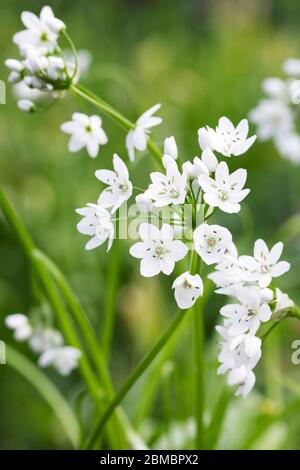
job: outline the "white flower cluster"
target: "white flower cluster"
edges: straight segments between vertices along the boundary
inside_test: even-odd
[[[253,256],[239,256],[236,248],[233,243],[229,244],[227,250],[222,258],[217,263],[214,271],[208,276],[217,286],[216,292],[235,298],[236,302],[223,306],[220,311],[221,315],[225,317],[223,326],[217,326],[217,331],[222,337],[219,359],[221,365],[218,370],[219,375],[227,373],[227,385],[238,385],[236,395],[247,396],[255,384],[255,375],[253,371],[261,356],[261,340],[257,335],[261,324],[270,320],[272,315],[270,304],[273,300],[273,292],[269,287],[273,278],[277,278],[289,270],[290,266],[286,261],[279,261],[284,245],[280,242],[274,245],[270,251],[264,241],[260,239],[255,242]],[[277,288],[275,302],[278,308],[286,308],[289,304]]]
[[[263,81],[262,86],[263,90],[266,95],[249,114],[249,118],[257,127],[258,138],[262,141],[272,140],[281,156],[286,159],[296,164],[300,164],[300,136],[297,132],[296,119],[298,115],[298,106],[300,103],[300,59],[288,59],[283,64],[283,71],[286,76],[284,79],[273,77],[268,78]]]
[[[63,345],[63,338],[60,332],[48,326],[44,325],[40,322],[31,322],[27,316],[19,313],[6,316],[5,323],[7,327],[14,331],[14,338],[18,341],[22,342],[27,341],[30,348],[33,352],[40,355],[38,362],[39,366],[42,367],[53,366],[61,375],[65,376],[71,373],[71,371],[77,367],[79,358],[81,357],[81,351],[75,348]]]
[[[21,60],[13,59],[7,59],[5,63],[10,71],[9,80],[12,84],[23,83],[27,88],[49,93],[50,92],[56,93],[69,88],[75,77],[77,70],[75,62],[77,58],[67,62],[63,52],[58,43],[60,36],[65,32],[66,28],[65,24],[59,19],[55,17],[52,9],[48,6],[44,6],[38,16],[31,12],[27,11],[22,12],[21,19],[26,29],[15,34],[13,40],[18,47],[21,56]],[[18,103],[20,109],[26,112],[30,112],[35,110],[35,105],[30,99],[22,99]]]

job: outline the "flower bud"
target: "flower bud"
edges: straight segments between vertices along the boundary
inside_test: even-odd
[[[27,113],[31,113],[35,111],[36,109],[36,108],[35,104],[31,101],[27,99],[22,99],[17,102],[19,103],[17,103],[20,110]]]

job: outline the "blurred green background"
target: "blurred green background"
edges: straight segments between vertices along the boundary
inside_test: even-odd
[[[133,120],[143,111],[157,102],[162,102],[163,125],[154,131],[154,139],[160,146],[165,136],[175,135],[182,156],[188,160],[199,154],[196,129],[207,124],[214,127],[219,117],[225,114],[236,123],[245,117],[261,96],[261,80],[267,76],[281,76],[281,63],[288,57],[300,57],[299,1],[251,0],[244,1],[156,0],[62,1],[49,2],[58,17],[63,19],[78,49],[88,49],[94,58],[90,70],[82,82]],[[103,248],[90,252],[84,252],[84,238],[75,230],[78,219],[73,209],[96,200],[101,188],[93,174],[97,168],[110,168],[113,151],[126,158],[123,131],[104,116],[104,127],[109,137],[109,144],[103,147],[97,159],[90,159],[84,150],[76,155],[67,152],[67,138],[59,129],[61,123],[68,120],[72,112],[80,109],[80,104],[68,95],[46,113],[25,116],[17,109],[16,100],[8,83],[7,88],[7,104],[0,107],[0,181],[9,193],[38,246],[51,256],[65,273],[89,313],[93,325],[100,336],[110,259]],[[247,400],[233,400],[218,448],[300,448],[300,367],[291,364],[291,342],[300,338],[300,325],[289,319],[265,342],[263,358],[257,369],[258,384]],[[293,268],[278,284],[296,301],[300,302],[300,228],[294,216],[300,211],[300,169],[281,159],[271,143],[257,142],[245,156],[230,162],[232,169],[238,165],[247,168],[250,193],[239,216],[224,215],[215,219],[232,229],[240,252],[251,253],[254,240],[263,236],[269,243],[282,239],[286,243],[284,258],[291,262]],[[153,447],[188,447],[193,429],[191,400],[193,379],[191,336],[191,319],[187,319],[176,340],[174,351],[159,360],[158,373],[150,370],[125,400],[125,407],[134,424]],[[141,279],[137,261],[128,256],[129,241],[121,244],[120,282],[111,361],[111,368],[116,385],[120,385],[140,357],[153,343],[174,315],[176,308],[170,287],[172,278]],[[63,431],[51,412],[31,386],[7,366],[0,366],[0,448],[65,448],[69,446]],[[0,218],[0,338],[12,344],[11,333],[3,326],[6,314],[17,312],[27,313],[38,304],[32,288],[31,274],[23,254],[4,221]],[[1,79],[6,80],[7,72],[3,64],[6,58],[18,56],[11,39],[13,34],[22,28],[19,16],[23,9],[39,12],[44,1],[0,1],[0,31]],[[216,337],[213,332],[219,309],[226,299],[212,294],[205,306],[207,341],[207,415],[224,384],[222,378],[216,377],[217,357]],[[63,379],[50,370],[49,375],[80,412],[86,406],[79,378],[76,372],[69,378]],[[135,163],[133,180],[138,187],[147,184],[149,171],[153,168],[152,159],[146,154]],[[16,346],[36,362],[26,346]]]

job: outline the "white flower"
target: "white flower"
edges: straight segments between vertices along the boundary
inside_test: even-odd
[[[90,250],[95,248],[103,244],[108,239],[108,247],[107,252],[111,248],[114,236],[114,227],[111,220],[111,216],[109,212],[105,209],[97,204],[88,203],[86,207],[82,208],[76,209],[76,212],[85,217],[77,224],[77,228],[80,233],[91,236],[91,238],[88,242],[85,247],[86,250]]]
[[[219,119],[218,125],[215,130],[207,126],[198,130],[199,144],[203,151],[208,147],[219,152],[225,156],[229,157],[232,156],[238,156],[246,152],[251,147],[257,136],[248,137],[247,139],[249,128],[247,119],[243,119],[235,128],[231,121],[224,116]]]
[[[186,175],[179,172],[177,164],[173,158],[167,155],[163,156],[163,164],[166,171],[166,175],[159,172],[151,172],[150,177],[152,182],[146,192],[147,196],[154,201],[153,204],[156,207],[162,207],[171,204],[177,205],[179,204],[183,204],[186,196]]]
[[[290,264],[285,261],[279,261],[283,248],[283,243],[279,242],[274,245],[270,251],[269,250],[266,244],[262,239],[258,239],[255,243],[254,248],[254,257],[246,256],[241,256],[240,259],[241,264],[247,269],[247,277],[249,281],[258,281],[260,287],[263,288],[267,287],[271,282],[273,277],[278,277],[287,272],[290,268]]]
[[[188,249],[183,242],[177,240],[173,240],[174,234],[172,227],[165,223],[160,230],[152,224],[142,223],[139,228],[139,232],[142,242],[138,242],[130,248],[130,254],[135,257],[141,259],[140,270],[142,276],[149,277],[155,276],[161,272],[167,275],[171,274],[175,266],[175,262],[179,261],[185,257],[188,251]]]
[[[272,315],[272,311],[267,303],[262,303],[259,293],[248,287],[242,287],[236,290],[236,296],[241,303],[242,304],[228,304],[221,308],[220,313],[230,321],[227,326],[229,335],[238,335],[249,332],[251,335],[255,335],[259,328],[261,323],[269,321]]]
[[[218,165],[218,161],[215,155],[212,150],[208,147],[207,148],[203,150],[201,158],[202,162],[204,163],[207,168],[209,173],[214,173],[216,170]]]
[[[284,99],[286,98],[287,90],[287,86],[286,82],[278,78],[274,77],[270,77],[263,80],[262,87],[264,92],[271,98],[275,98]]]
[[[26,341],[32,334],[32,327],[27,316],[22,314],[13,314],[8,316],[7,316],[5,320],[5,324],[6,326],[14,331],[14,338],[18,341]]]
[[[36,106],[35,105],[31,100],[26,99],[22,99],[17,102],[19,103],[17,103],[20,110],[27,113],[31,113],[35,111],[36,110]]]
[[[164,155],[168,155],[174,159],[176,160],[178,157],[178,152],[176,142],[174,137],[173,136],[166,138],[164,141]]]
[[[200,158],[196,156],[193,160],[193,163],[189,161],[184,162],[182,166],[183,174],[189,180],[195,180],[202,174],[208,175],[209,173],[207,166],[206,166]]]
[[[126,145],[128,152],[130,160],[134,162],[135,156],[135,149],[141,151],[146,150],[148,137],[150,133],[150,129],[155,126],[160,124],[163,120],[161,118],[153,115],[159,110],[161,106],[160,104],[156,104],[140,116],[135,125],[134,129],[130,130],[126,137]]]
[[[128,170],[125,164],[121,158],[117,154],[113,154],[113,165],[115,171],[107,170],[97,170],[95,173],[96,177],[102,182],[109,186],[99,195],[98,204],[105,208],[109,208],[112,207],[111,212],[113,213],[126,201],[131,197],[133,188],[131,183],[129,179],[129,175]]]
[[[294,77],[300,76],[300,59],[290,58],[291,59],[287,59],[283,64],[283,71],[288,75]]]
[[[247,171],[244,169],[238,169],[230,175],[228,167],[225,162],[221,162],[216,169],[215,180],[205,174],[199,175],[198,180],[199,184],[204,191],[204,199],[206,203],[213,207],[217,207],[223,211],[229,213],[238,213],[241,207],[239,203],[249,194],[250,190],[248,189],[243,189],[247,176]]]
[[[72,116],[72,121],[65,122],[61,125],[61,129],[64,133],[71,134],[68,147],[70,152],[76,152],[80,150],[84,147],[86,147],[89,155],[94,159],[98,154],[100,145],[107,144],[108,140],[107,136],[102,127],[102,121],[100,117],[96,115],[88,116],[82,113],[75,112]]]
[[[290,94],[292,103],[297,105],[298,104],[300,103],[300,80],[295,80],[297,81],[293,81],[290,87]]]
[[[63,337],[59,331],[49,327],[45,327],[41,325],[37,325],[34,329],[33,333],[29,340],[29,345],[32,350],[36,353],[40,354],[46,351],[46,350],[54,348],[63,345]]]
[[[273,138],[277,138],[279,134],[284,134],[291,131],[293,128],[293,115],[291,110],[286,103],[278,100],[265,99],[260,101],[257,107],[252,110],[249,114],[249,118],[253,123],[257,125],[257,130],[258,138],[264,141]]]
[[[199,274],[192,275],[187,271],[176,278],[173,284],[174,293],[175,299],[179,308],[184,309],[190,308],[203,293],[203,283]]]
[[[55,32],[49,25],[52,26],[60,21],[55,18],[52,10],[48,5],[42,8],[39,17],[33,13],[28,11],[22,12],[21,19],[24,25],[27,29],[24,30],[15,34],[13,38],[14,43],[21,47],[28,44],[33,46],[46,48],[49,52],[53,52],[57,45],[58,31]]]
[[[228,229],[225,228],[218,225],[209,225],[205,223],[196,228],[193,235],[194,245],[195,243],[195,249],[199,255],[204,261],[208,265],[216,263],[220,261],[226,252],[230,248],[232,241],[232,236]]]
[[[47,350],[41,355],[38,362],[39,366],[44,368],[49,366],[53,366],[61,375],[65,376],[71,373],[73,369],[77,368],[78,361],[82,355],[81,351],[75,348],[67,346],[59,347]]]
[[[153,206],[151,198],[145,193],[137,195],[135,199],[138,210],[143,214],[147,214],[151,212]]]
[[[293,308],[295,304],[294,303],[289,297],[286,293],[284,293],[278,288],[276,288],[276,304],[275,313],[281,310],[290,309],[288,308]]]
[[[290,132],[285,132],[278,134],[275,140],[275,144],[280,154],[286,159],[297,165],[300,161],[300,136],[296,132],[292,131]]]
[[[53,33],[58,34],[59,34],[66,29],[66,27],[65,23],[61,20],[55,17],[53,12],[51,8],[49,6],[45,6],[42,10],[41,15],[43,14],[43,20],[48,27]]]

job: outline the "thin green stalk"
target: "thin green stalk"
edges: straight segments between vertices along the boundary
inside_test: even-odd
[[[102,345],[105,356],[107,360],[109,360],[112,338],[115,320],[116,298],[117,290],[120,268],[120,244],[118,238],[114,242],[112,252],[112,256],[109,262],[109,267],[107,277],[108,281],[106,302],[103,317]]]
[[[156,357],[161,351],[175,332],[187,314],[188,310],[180,310],[171,324],[165,332],[150,350],[143,358],[127,379],[107,408],[99,421],[93,430],[90,436],[85,443],[84,448],[93,448],[98,439],[100,439],[105,426],[114,411],[141,376],[153,362]]]
[[[202,305],[202,298],[200,298],[194,305],[192,309],[193,313],[193,320],[194,326],[193,330],[194,340],[194,348],[195,368],[196,372],[195,377],[195,414],[197,427],[196,430],[196,440],[195,438],[196,449],[202,450],[204,446],[204,425],[203,420],[205,400],[205,390],[204,367],[205,361],[204,354],[205,356],[204,345],[205,340],[204,327],[204,319]],[[199,274],[201,266],[201,259],[194,251],[192,261],[191,274]]]
[[[81,438],[81,431],[78,421],[71,408],[63,396],[43,372],[38,369],[35,365],[19,352],[10,346],[6,345],[6,357],[7,365],[11,367],[26,379],[39,393],[50,407],[66,433],[73,447],[78,448]]]
[[[111,118],[124,129],[129,131],[135,128],[135,124],[128,119],[119,112],[114,108],[89,90],[80,84],[76,84],[71,86],[71,90],[79,96],[85,99],[95,106]],[[147,145],[148,150],[152,153],[156,160],[159,164],[161,168],[163,168],[162,161],[162,157],[163,155],[161,151],[154,143],[150,138],[148,138]]]
[[[226,384],[224,389],[221,393],[219,398],[213,410],[212,416],[209,424],[205,432],[205,448],[211,450],[215,449],[218,443],[219,438],[221,434],[227,411],[230,400],[232,394],[230,389],[229,389]]]

